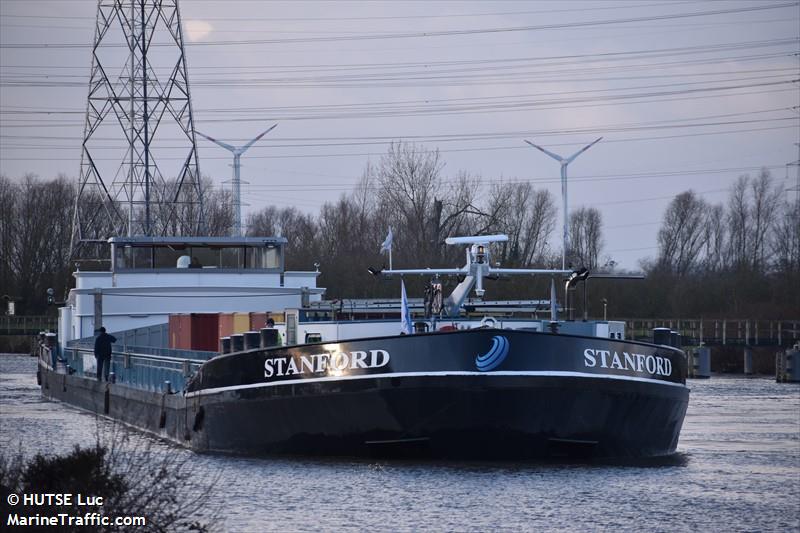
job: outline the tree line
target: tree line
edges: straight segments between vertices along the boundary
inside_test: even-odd
[[[246,223],[250,235],[278,234],[289,238],[286,268],[306,269],[314,263],[321,263],[320,285],[327,287],[329,298],[397,297],[397,284],[368,276],[366,267],[385,268],[389,259],[378,250],[390,227],[393,233],[392,251],[394,268],[445,267],[464,264],[463,248],[444,245],[448,235],[508,234],[508,241],[493,245],[493,261],[509,268],[530,266],[561,267],[560,245],[554,245],[551,237],[556,225],[557,209],[555,199],[549,191],[535,188],[530,182],[514,180],[493,183],[485,190],[480,177],[463,172],[445,177],[440,152],[408,143],[393,143],[379,162],[367,164],[353,192],[323,205],[317,215],[305,214],[292,207],[269,207],[251,215]],[[581,208],[572,213],[570,262],[597,266],[600,260],[602,244],[601,215],[595,208]],[[502,283],[493,294],[502,297],[520,292],[519,283]],[[405,282],[420,294],[425,280],[410,279]]]
[[[393,233],[393,264],[395,268],[456,266],[464,263],[463,248],[444,245],[447,236],[503,233],[509,241],[492,245],[492,261],[506,267],[561,268],[561,236],[556,197],[524,180],[493,181],[485,187],[481,178],[462,171],[446,176],[440,152],[410,143],[395,142],[377,162],[367,163],[353,191],[325,204],[314,214],[291,207],[268,206],[246,217],[248,236],[278,235],[287,238],[286,269],[311,270],[318,264],[322,273],[318,281],[330,299],[398,297],[398,282],[369,275],[366,267],[387,267],[389,258],[378,250],[390,227]],[[657,257],[640,262],[644,281],[590,280],[590,316],[602,316],[605,298],[609,317],[745,316],[755,318],[796,318],[800,313],[800,207],[764,169],[757,177],[741,176],[731,188],[727,202],[713,206],[690,189],[677,195],[666,208],[658,235]],[[23,299],[20,307],[30,314],[45,312],[45,289],[52,286],[60,296],[67,293],[74,264],[68,249],[75,197],[74,181],[61,176],[49,182],[26,176],[17,182],[0,176],[0,208],[5,213],[0,224],[0,294]],[[595,272],[620,273],[612,257],[604,253],[603,216],[595,207],[577,207],[570,212],[568,264]],[[487,299],[549,299],[549,277],[487,280]],[[207,235],[229,235],[234,225],[229,193],[206,187],[203,200]],[[168,228],[168,209],[153,209],[154,226]],[[425,279],[406,279],[410,296],[421,296]]]
[[[100,269],[109,265],[109,252],[107,246],[89,245],[79,249],[80,255],[76,255],[70,251],[76,200],[76,180],[62,174],[51,180],[43,180],[31,174],[26,174],[16,181],[0,174],[0,284],[0,314],[5,314],[8,300],[15,300],[16,314],[47,314],[53,307],[48,303],[47,290],[53,288],[55,304],[63,300],[74,283],[72,273],[79,264],[81,269]],[[91,240],[103,241],[113,235],[113,220],[103,214],[109,209],[122,209],[122,205],[106,206],[102,195],[85,193],[80,197],[83,204],[81,226],[90,229],[81,236]],[[209,235],[226,235],[231,231],[233,218],[229,192],[212,190],[210,180],[206,179],[206,221]],[[176,219],[174,211],[162,205],[153,210],[153,227],[165,231],[171,231]]]

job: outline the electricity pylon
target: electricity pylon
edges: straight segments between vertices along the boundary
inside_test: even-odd
[[[569,157],[564,158],[537,145],[525,139],[526,143],[546,154],[560,163],[563,207],[563,229],[562,270],[566,268],[566,256],[569,245],[568,209],[567,186],[567,166],[580,155],[602,139],[602,136],[591,143],[587,145]]]
[[[203,232],[203,202],[190,93],[178,0],[98,0],[82,151],[70,249],[72,254],[81,243],[102,241],[111,236],[172,234],[189,235]]]
[[[277,124],[275,124],[251,140],[246,144],[240,147],[236,147],[218,140],[198,131],[196,133],[212,142],[229,151],[233,154],[233,177],[232,181],[233,189],[234,217],[234,236],[242,236],[241,199],[240,158],[252,145],[277,126]]]

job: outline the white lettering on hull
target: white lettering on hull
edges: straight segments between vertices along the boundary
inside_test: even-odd
[[[326,374],[329,369],[336,372],[342,372],[346,370],[380,368],[388,365],[390,358],[389,352],[382,349],[363,351],[323,353],[310,355],[302,355],[298,357],[285,356],[265,359],[264,364],[264,378],[311,374]]]
[[[648,355],[622,352],[620,353],[607,350],[598,350],[587,348],[583,352],[584,360],[584,366],[588,368],[609,368],[653,375],[670,376],[672,373],[672,365],[670,359],[666,357],[655,355]]]

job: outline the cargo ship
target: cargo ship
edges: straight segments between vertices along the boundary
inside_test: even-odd
[[[425,276],[430,282],[425,298],[392,300],[324,301],[324,289],[315,285],[319,272],[286,272],[283,263],[284,238],[199,238],[131,237],[110,239],[110,269],[100,272],[76,271],[76,285],[59,315],[59,339],[41,343],[38,375],[44,395],[120,421],[198,451],[261,455],[284,454],[367,456],[400,456],[493,460],[571,456],[612,458],[665,456],[675,452],[689,397],[686,359],[679,347],[625,339],[624,322],[562,320],[555,299],[555,279],[567,288],[589,277],[586,271],[492,268],[489,248],[504,235],[450,238],[448,244],[466,246],[466,265],[452,269],[372,270],[375,275],[392,277]],[[550,300],[486,301],[483,279],[515,275],[552,277]],[[116,337],[109,381],[98,381],[93,348],[94,333],[101,325]],[[456,276],[461,280],[449,296],[443,298],[441,277]]]

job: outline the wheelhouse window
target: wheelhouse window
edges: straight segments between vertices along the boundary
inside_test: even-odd
[[[122,242],[116,243],[114,250],[114,270],[131,270],[154,269],[160,270],[209,269],[250,270],[279,270],[283,269],[282,243],[263,242],[205,243],[188,242],[184,243]]]
[[[280,267],[280,249],[276,246],[272,245],[268,245],[263,248],[248,248],[246,255],[247,259],[245,268],[252,269],[275,269]]]
[[[175,268],[178,264],[178,260],[183,256],[189,255],[186,246],[179,246],[154,247],[154,268],[158,269],[171,268]]]
[[[241,269],[245,267],[244,261],[245,253],[245,247],[226,247],[221,249],[220,254],[220,264],[221,268],[237,269]]]
[[[152,249],[132,246],[125,246],[116,248],[115,268],[120,269],[146,269],[153,268],[152,255]]]
[[[190,268],[220,268],[220,250],[215,248],[207,247],[192,246],[189,254],[191,258]]]

